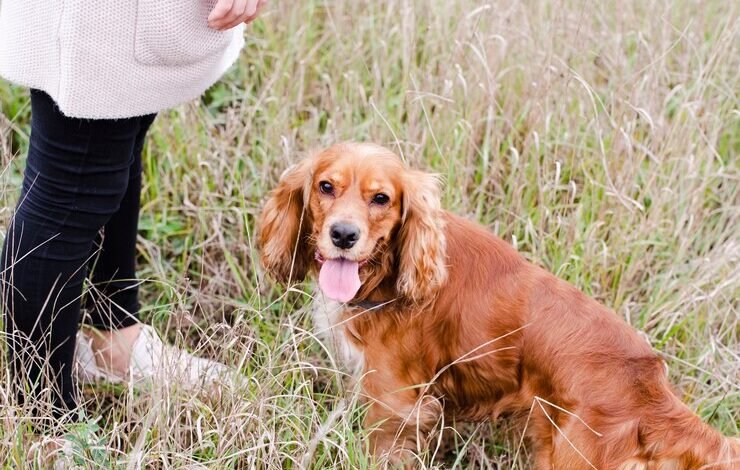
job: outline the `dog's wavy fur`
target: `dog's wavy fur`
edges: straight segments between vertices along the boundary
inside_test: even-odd
[[[314,257],[324,249],[325,223],[335,213],[349,214],[368,227],[362,241],[366,259],[360,273],[363,284],[354,301],[391,302],[378,309],[362,313],[362,307],[347,304],[333,320],[352,349],[360,352],[363,393],[369,399],[366,426],[372,426],[371,446],[376,455],[389,454],[394,461],[403,461],[405,451],[423,449],[426,433],[436,425],[442,413],[466,420],[494,419],[504,414],[521,420],[534,451],[536,469],[657,469],[740,468],[740,451],[737,441],[728,439],[701,421],[672,391],[662,361],[643,338],[614,313],[569,284],[523,259],[511,246],[481,226],[440,209],[439,183],[434,176],[407,168],[390,150],[371,144],[344,143],[312,155],[285,174],[263,208],[260,226],[261,263],[279,282],[298,281],[319,269]],[[368,194],[380,187],[392,194],[389,206],[373,209]],[[320,178],[331,178],[342,191],[327,198],[318,191]]]

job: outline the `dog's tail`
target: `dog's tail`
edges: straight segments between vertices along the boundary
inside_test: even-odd
[[[669,468],[691,469],[734,470],[740,469],[740,439],[726,437],[703,421],[671,392],[667,401],[663,403],[642,419],[640,423],[640,437],[647,454],[651,456],[650,460],[663,463]]]

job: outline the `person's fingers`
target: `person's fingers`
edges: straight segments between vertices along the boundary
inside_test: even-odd
[[[247,0],[234,0],[234,6],[231,7],[231,10],[224,20],[224,21],[221,25],[221,30],[226,30],[232,28],[238,24],[238,18],[243,14],[245,9],[247,5]]]
[[[223,31],[232,28],[242,22],[245,17],[247,16],[245,12],[248,0],[230,0],[232,4],[230,9],[218,19],[208,24],[213,28]]]
[[[259,0],[248,0],[247,6],[246,10],[247,16],[253,16],[257,13],[259,4]]]
[[[259,14],[261,9],[267,2],[266,0],[218,0],[217,4],[215,5],[208,18],[208,23],[211,28],[222,30],[230,29],[241,23],[249,23],[255,19]]]
[[[230,12],[233,6],[234,0],[219,0],[213,8],[208,17],[208,23],[210,27],[216,28],[222,22],[224,17]]]
[[[221,30],[225,30],[230,29],[242,22],[241,18],[245,16],[244,12],[247,7],[247,2],[250,0],[234,0],[234,5],[229,13],[226,17],[221,25]]]
[[[244,23],[251,23],[255,19],[256,19],[260,12],[262,8],[267,2],[266,0],[253,0],[254,5],[254,9],[252,13],[248,17],[244,19]],[[249,11],[249,8],[246,9]],[[249,1],[252,2],[252,0]]]
[[[226,29],[231,28],[241,23],[244,23],[250,16],[255,15],[256,17],[256,13],[250,13],[252,0],[242,0],[239,6],[239,10],[240,14],[226,25]]]

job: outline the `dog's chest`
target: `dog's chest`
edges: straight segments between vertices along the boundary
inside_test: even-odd
[[[347,307],[343,304],[326,298],[319,292],[315,295],[312,310],[314,326],[317,336],[328,345],[334,356],[347,371],[358,377],[362,372],[364,365],[364,354],[349,338],[347,330],[349,324],[344,315]]]

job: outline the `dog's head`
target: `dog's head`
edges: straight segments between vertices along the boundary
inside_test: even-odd
[[[383,281],[393,280],[398,295],[414,302],[420,302],[432,296],[443,283],[446,277],[444,233],[438,181],[433,175],[411,170],[390,150],[374,144],[346,143],[335,145],[304,160],[284,174],[277,187],[271,194],[262,212],[259,237],[262,264],[279,282],[301,281],[309,271],[318,270],[320,287],[326,296],[344,302],[363,299]]]

